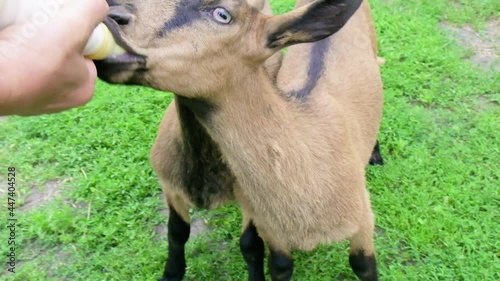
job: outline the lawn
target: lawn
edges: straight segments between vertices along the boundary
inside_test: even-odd
[[[380,55],[387,60],[382,69],[385,91],[384,117],[379,138],[386,166],[368,167],[368,182],[377,223],[376,246],[381,280],[500,280],[500,73],[498,36],[500,5],[496,0],[371,0],[379,39]],[[86,106],[59,114],[26,118],[10,117],[0,121],[0,196],[7,197],[7,166],[16,167],[17,187],[16,274],[6,272],[9,230],[5,227],[9,211],[4,204],[0,213],[1,261],[5,269],[0,275],[0,280],[49,280],[156,280],[161,274],[167,253],[164,208],[159,185],[148,161],[149,152],[164,110],[172,99],[172,95],[139,87],[112,86],[99,81],[95,99]],[[188,268],[185,280],[212,281],[246,280],[246,270],[238,245],[241,219],[237,206],[229,206],[213,211],[193,210],[192,216],[205,231],[189,240],[187,246]],[[295,253],[295,281],[356,280],[347,263],[348,243],[321,247],[312,253]],[[493,48],[480,50],[461,41],[464,27],[479,38],[493,42]],[[272,0],[276,14],[291,10],[294,0]],[[487,67],[473,62],[480,51],[491,54]],[[487,31],[493,25],[493,38]]]

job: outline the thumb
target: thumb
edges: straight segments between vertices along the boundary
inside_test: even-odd
[[[88,59],[86,59],[86,62],[89,75],[89,79],[90,79],[92,83],[95,83],[97,79],[97,70],[95,65],[93,61]]]
[[[95,92],[95,86],[97,78],[97,70],[95,65],[93,61],[91,60],[85,59],[86,65],[88,72],[88,79],[86,83],[82,86],[80,96],[76,101],[77,105],[83,105],[89,102],[92,98]]]
[[[67,30],[73,30],[72,38],[81,38],[79,44],[82,50],[91,34],[97,25],[104,20],[108,12],[109,8],[105,0],[65,0],[67,2],[61,10],[60,24],[65,25]]]

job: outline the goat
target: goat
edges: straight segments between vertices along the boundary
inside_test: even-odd
[[[184,246],[189,236],[189,207],[195,205],[210,208],[235,198],[243,212],[243,231],[240,241],[240,247],[249,270],[249,281],[265,280],[263,267],[264,240],[269,249],[269,267],[272,280],[291,280],[294,266],[291,250],[312,250],[319,244],[347,239],[351,241],[349,261],[354,273],[363,281],[378,280],[373,242],[374,217],[365,185],[364,170],[376,145],[376,138],[382,113],[382,88],[368,3],[360,0],[319,0],[315,2],[299,1],[295,10],[277,17],[261,14],[262,1],[250,2],[243,0],[176,0],[170,1],[138,0],[110,16],[106,23],[119,42],[129,53],[109,58],[97,64],[99,76],[110,83],[137,84],[175,93],[175,102],[165,113],[151,156],[154,169],[158,173],[171,213],[169,220],[169,254],[162,281],[182,280],[185,270]],[[289,49],[275,78],[264,65],[266,60],[285,47]],[[176,155],[189,156],[183,159]]]

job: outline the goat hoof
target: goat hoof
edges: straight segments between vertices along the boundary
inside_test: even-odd
[[[384,162],[382,158],[374,157],[372,155],[372,157],[369,162],[370,165],[374,166],[378,165],[380,166],[384,166]]]

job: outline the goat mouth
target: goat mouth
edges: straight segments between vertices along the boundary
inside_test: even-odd
[[[117,44],[124,49],[128,53],[122,54],[112,55],[103,60],[103,62],[108,63],[144,63],[146,60],[145,56],[143,56],[134,51],[132,47],[123,39],[121,30],[117,22],[112,19],[108,17],[103,22],[108,28]]]

